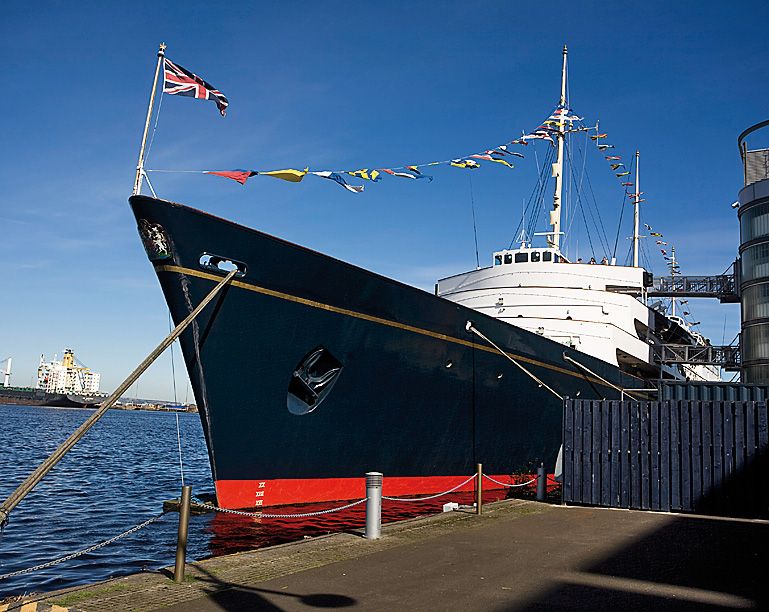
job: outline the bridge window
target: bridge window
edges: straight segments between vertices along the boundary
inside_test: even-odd
[[[505,264],[509,264],[512,263],[512,255],[508,253],[504,255],[504,262]]]
[[[502,256],[500,255],[495,255],[494,260],[495,258],[495,265],[502,265]]]
[[[541,253],[537,251],[535,251],[531,253],[531,261],[534,262],[538,262],[540,261]]]
[[[552,260],[552,252],[548,251],[544,251],[546,252],[543,252],[542,257],[543,261],[548,262]]]
[[[529,257],[528,253],[516,253],[515,256],[515,262],[518,263],[523,263],[528,262],[529,258]]]

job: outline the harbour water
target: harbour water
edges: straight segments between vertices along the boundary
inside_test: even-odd
[[[20,570],[73,553],[109,538],[161,512],[163,501],[178,496],[181,482],[175,413],[136,411],[110,411],[94,427],[11,514],[10,521],[0,537],[0,575]],[[53,567],[0,581],[0,597],[59,589],[142,571],[152,571],[173,564],[178,514],[170,513],[151,525],[115,543]],[[210,514],[191,517],[188,559],[200,559],[363,526],[366,518],[363,504],[344,511],[310,519],[258,519],[225,514]],[[0,498],[4,498],[90,414],[90,410],[0,405],[0,419],[4,448],[0,456]],[[180,413],[179,420],[185,483],[192,485],[194,494],[214,493],[199,415]],[[439,512],[446,501],[471,502],[471,494],[463,493],[422,502],[386,502],[383,507],[383,522]],[[280,508],[281,513],[313,511],[340,505],[333,503]],[[498,492],[483,496],[488,501],[504,496]],[[364,496],[363,477],[360,497]]]

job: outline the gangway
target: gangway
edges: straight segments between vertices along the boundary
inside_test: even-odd
[[[716,298],[722,303],[740,303],[738,274],[730,273],[711,276],[687,276],[679,275],[658,277],[654,279],[653,284],[648,291],[648,297],[688,298]],[[734,269],[739,271],[739,263],[735,262]]]
[[[739,371],[741,363],[741,351],[739,345],[717,346],[712,345],[698,346],[671,344],[662,344],[653,347],[654,358],[657,363],[674,364],[710,365],[722,367],[725,371]]]

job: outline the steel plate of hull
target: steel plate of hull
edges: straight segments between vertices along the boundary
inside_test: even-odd
[[[211,253],[246,267],[180,338],[205,434],[219,503],[229,508],[354,498],[362,495],[362,475],[368,471],[384,472],[386,495],[438,492],[463,481],[481,461],[487,473],[501,475],[531,472],[541,461],[552,469],[561,441],[562,402],[491,347],[466,331],[467,320],[563,396],[618,398],[619,393],[564,361],[564,351],[577,358],[598,375],[620,386],[638,387],[639,381],[621,373],[618,368],[526,331],[428,293],[268,235],[175,203],[136,195],[129,200],[174,320],[179,323],[225,274],[201,264],[201,256]],[[313,406],[303,400],[321,397]]]

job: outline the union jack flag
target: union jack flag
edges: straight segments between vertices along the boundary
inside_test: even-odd
[[[168,59],[164,57],[164,85],[163,92],[167,94],[193,97],[199,99],[215,101],[221,115],[225,116],[229,102],[223,94],[201,78],[182,67],[173,63]]]

